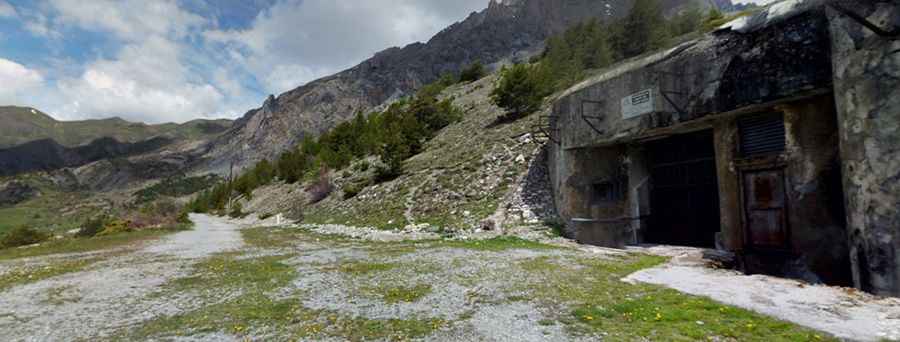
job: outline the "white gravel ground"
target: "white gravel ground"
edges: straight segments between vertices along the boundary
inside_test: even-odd
[[[194,214],[191,219],[196,223],[194,230],[176,233],[141,250],[94,264],[85,270],[11,288],[0,293],[0,332],[4,332],[0,340],[9,341],[55,341],[86,340],[107,337],[118,329],[136,324],[164,315],[172,315],[201,305],[190,298],[147,298],[169,280],[186,275],[190,271],[190,267],[197,259],[219,252],[240,247],[242,240],[236,226],[222,219]],[[59,289],[59,303],[47,303],[48,293]]]
[[[156,318],[187,312],[211,304],[187,292],[157,296],[168,282],[191,274],[193,265],[217,253],[234,250],[248,253],[244,257],[267,255],[291,255],[285,262],[299,273],[290,285],[271,294],[274,298],[295,298],[304,308],[324,310],[345,316],[375,319],[441,318],[456,322],[424,338],[443,341],[546,341],[601,340],[602,336],[573,334],[553,318],[569,314],[554,306],[540,306],[527,300],[513,299],[528,296],[515,286],[523,281],[535,281],[516,269],[521,261],[547,256],[551,262],[564,262],[578,256],[616,258],[626,251],[575,245],[564,241],[550,241],[573,248],[568,250],[538,250],[516,249],[497,252],[445,247],[414,249],[396,254],[375,248],[368,241],[433,240],[427,233],[393,233],[371,230],[352,231],[342,226],[298,226],[282,222],[282,229],[302,229],[324,234],[348,235],[358,239],[319,240],[320,235],[298,240],[289,247],[244,247],[240,232],[243,227],[274,226],[278,223],[253,219],[234,220],[194,215],[195,230],[176,233],[142,248],[115,249],[116,255],[93,264],[88,269],[10,288],[0,293],[0,341],[106,340]],[[846,289],[806,285],[796,281],[763,276],[747,276],[731,271],[710,269],[703,263],[696,248],[653,247],[639,249],[644,252],[674,257],[671,263],[629,275],[623,281],[658,284],[790,321],[848,339],[868,341],[900,338],[900,299],[880,299]],[[371,290],[380,287],[410,286],[428,284],[432,289],[416,301],[387,303]],[[337,266],[360,261],[394,264],[389,270],[362,274],[347,274]],[[0,262],[0,270],[60,260],[61,255]],[[226,341],[237,339],[221,331],[171,339],[181,341]],[[48,304],[49,293],[54,291],[56,300]],[[84,253],[68,257],[86,257]]]

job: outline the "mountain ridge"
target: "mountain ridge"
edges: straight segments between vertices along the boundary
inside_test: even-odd
[[[163,136],[174,139],[186,139],[207,138],[225,131],[232,124],[232,120],[222,119],[209,120],[205,119],[196,119],[179,124],[175,123],[150,124],[128,121],[118,117],[72,121],[61,121],[35,108],[14,106],[0,106],[0,118],[5,122],[0,127],[0,149],[5,149],[39,140],[51,139],[62,146],[72,148],[89,144],[98,139],[111,138],[124,143],[136,143],[156,137]]]
[[[262,159],[272,159],[307,135],[317,135],[337,124],[351,118],[358,112],[370,111],[378,106],[411,93],[420,87],[435,80],[447,72],[457,72],[465,66],[476,61],[495,66],[504,62],[524,60],[540,52],[547,37],[561,32],[570,25],[590,18],[615,19],[624,16],[632,6],[634,0],[508,0],[500,2],[491,0],[487,8],[449,26],[424,43],[420,42],[383,50],[355,66],[335,74],[318,79],[276,96],[269,96],[261,107],[248,111],[227,131],[210,143],[202,170],[225,173],[234,165],[240,167],[250,165]],[[692,3],[707,7],[719,5],[708,0],[665,0],[661,3],[668,14],[687,4]]]

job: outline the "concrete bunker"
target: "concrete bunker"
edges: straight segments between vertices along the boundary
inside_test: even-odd
[[[900,7],[889,3],[855,7],[851,16],[836,1],[786,1],[704,37],[663,52],[625,62],[574,87],[556,101],[548,123],[551,136],[548,163],[558,213],[568,222],[566,234],[584,243],[613,247],[649,243],[713,248],[731,253],[744,272],[772,274],[834,285],[854,286],[880,294],[900,295],[897,249],[900,219],[895,206],[900,204],[897,170],[860,175],[860,165],[895,166],[898,150],[885,147],[889,139],[896,143],[899,106],[894,83],[893,98],[880,99],[884,104],[865,106],[872,111],[860,114],[859,96],[846,96],[842,89],[872,82],[895,82],[896,78],[875,79],[888,65],[859,70],[847,65],[853,58],[879,58],[900,64],[900,56],[886,52],[896,40],[879,35],[867,26],[877,17],[900,26]],[[859,117],[870,117],[877,111],[892,124],[877,128],[859,122]],[[888,202],[877,217],[871,216],[874,197]],[[881,140],[878,156],[866,155],[866,144]],[[882,185],[877,189],[860,183],[862,178]],[[870,51],[858,50],[868,43]]]

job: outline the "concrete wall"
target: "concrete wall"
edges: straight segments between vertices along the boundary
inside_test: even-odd
[[[900,296],[900,182],[900,52],[900,41],[896,35],[881,35],[843,13],[830,9],[828,14],[831,32],[835,91],[841,135],[840,140],[846,196],[847,215],[855,282],[857,286],[877,294]],[[851,1],[844,4],[884,31],[896,31],[900,24],[900,4],[884,1]]]
[[[755,111],[754,105],[806,96],[817,91],[830,91],[832,78],[828,36],[824,10],[817,9],[796,15],[790,20],[777,22],[749,33],[742,33],[726,30],[647,57],[626,62],[580,84],[562,96],[556,103],[554,112],[560,131],[558,148],[569,149],[614,144],[667,133],[665,129],[682,130],[698,129],[689,125],[709,125],[702,122],[706,117],[743,109]],[[654,113],[632,118],[623,118],[621,100],[629,95],[650,88],[654,99]],[[602,130],[597,132],[581,118],[583,113],[590,117],[589,121]],[[663,98],[667,95],[672,99],[673,104]]]
[[[600,219],[644,215],[653,210],[647,206],[648,187],[640,188],[648,170],[640,148],[643,141],[703,129],[714,129],[720,194],[721,227],[720,247],[744,254],[743,214],[736,119],[742,115],[775,110],[784,113],[788,142],[786,154],[776,158],[785,168],[791,247],[780,270],[784,275],[844,285],[850,277],[848,236],[855,234],[854,248],[868,251],[868,261],[879,276],[869,282],[898,287],[899,253],[893,252],[900,238],[892,238],[900,220],[897,201],[900,160],[895,154],[900,147],[897,129],[899,108],[891,107],[879,113],[880,107],[873,105],[869,114],[858,114],[860,94],[881,85],[881,103],[898,101],[900,63],[886,52],[900,50],[896,43],[875,42],[855,31],[845,34],[845,39],[863,39],[845,49],[835,46],[828,30],[836,30],[825,15],[826,7],[819,5],[779,16],[764,12],[748,20],[752,25],[721,31],[668,51],[626,62],[571,89],[554,104],[553,116],[559,130],[550,149],[549,160],[554,197],[561,216],[568,221],[575,217]],[[590,204],[590,184],[618,169],[628,177],[627,195],[619,202],[598,207]],[[621,225],[568,225],[570,236],[577,236],[586,230],[607,232],[595,241],[606,241],[611,237],[631,241],[630,229],[646,227],[645,222],[636,221]],[[652,113],[632,118],[622,116],[621,98],[648,88],[655,98]],[[853,233],[847,234],[839,182],[843,174],[847,187],[856,186],[847,195]],[[864,72],[845,65],[879,65],[879,73],[895,75],[893,79],[867,80]],[[883,52],[877,56],[853,50],[866,42]],[[832,75],[832,52],[835,61],[846,60],[839,75]],[[875,125],[866,125],[873,112],[885,117]],[[832,92],[836,92],[839,115],[835,113]],[[839,156],[852,161],[842,168]],[[864,138],[849,132],[867,132]],[[673,101],[662,99],[667,92]],[[877,200],[888,200],[883,204],[873,204]],[[887,264],[893,271],[882,271]]]
[[[565,150],[551,150],[551,156],[556,166],[550,180],[554,183],[556,205],[561,217],[566,217],[569,223],[565,234],[583,243],[615,247],[624,246],[627,232],[623,224],[616,222],[606,222],[628,215],[628,195],[623,191],[621,198],[612,201],[598,199],[595,185],[613,183],[627,179],[627,171],[622,163],[625,158],[625,150],[619,147],[608,148],[588,148]]]
[[[720,194],[720,215],[721,233],[719,239],[723,248],[730,251],[739,251],[743,249],[744,243],[743,222],[742,215],[741,185],[734,162],[738,157],[736,146],[738,142],[738,128],[735,120],[720,120],[714,124],[714,138],[715,142],[717,174]]]
[[[715,124],[723,245],[729,250],[738,252],[742,257],[744,270],[754,273],[769,273],[803,279],[815,283],[822,282],[835,285],[851,285],[850,265],[843,206],[837,124],[832,95],[828,95],[775,106],[763,112],[780,112],[784,116],[786,140],[785,154],[758,158],[742,158],[739,154],[739,131],[735,119],[722,119]],[[786,180],[787,224],[789,228],[789,248],[783,256],[774,256],[766,252],[747,249],[745,242],[743,199],[744,194],[741,182],[741,171],[756,169],[783,169]]]
[[[578,158],[601,155],[582,151],[607,146],[618,146],[643,139],[708,128],[718,116],[732,116],[742,112],[754,112],[780,101],[788,101],[830,91],[831,85],[828,28],[823,8],[810,11],[792,15],[790,20],[774,20],[771,25],[755,28],[750,32],[723,31],[657,54],[626,62],[578,85],[559,98],[554,104],[553,115],[558,132],[554,138],[559,144],[551,144],[548,159],[555,200],[561,217],[566,221],[589,214],[588,209],[578,207],[585,195],[577,193],[571,185],[591,183],[593,174],[576,163]],[[651,89],[655,99],[653,113],[627,119],[622,116],[621,98],[645,89]],[[672,96],[674,103],[681,111],[663,98],[664,91],[680,91],[684,96]],[[626,214],[635,212],[634,204],[624,203]],[[617,151],[615,157],[591,157],[596,158],[621,158],[627,151]],[[595,131],[581,115],[586,113],[591,123],[601,131]],[[764,11],[754,22],[769,20]],[[731,95],[737,87],[744,89],[739,95]]]

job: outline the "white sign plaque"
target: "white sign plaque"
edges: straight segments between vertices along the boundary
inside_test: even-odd
[[[652,89],[646,89],[623,98],[621,102],[622,113],[623,119],[630,119],[653,112],[655,107],[655,101]]]

